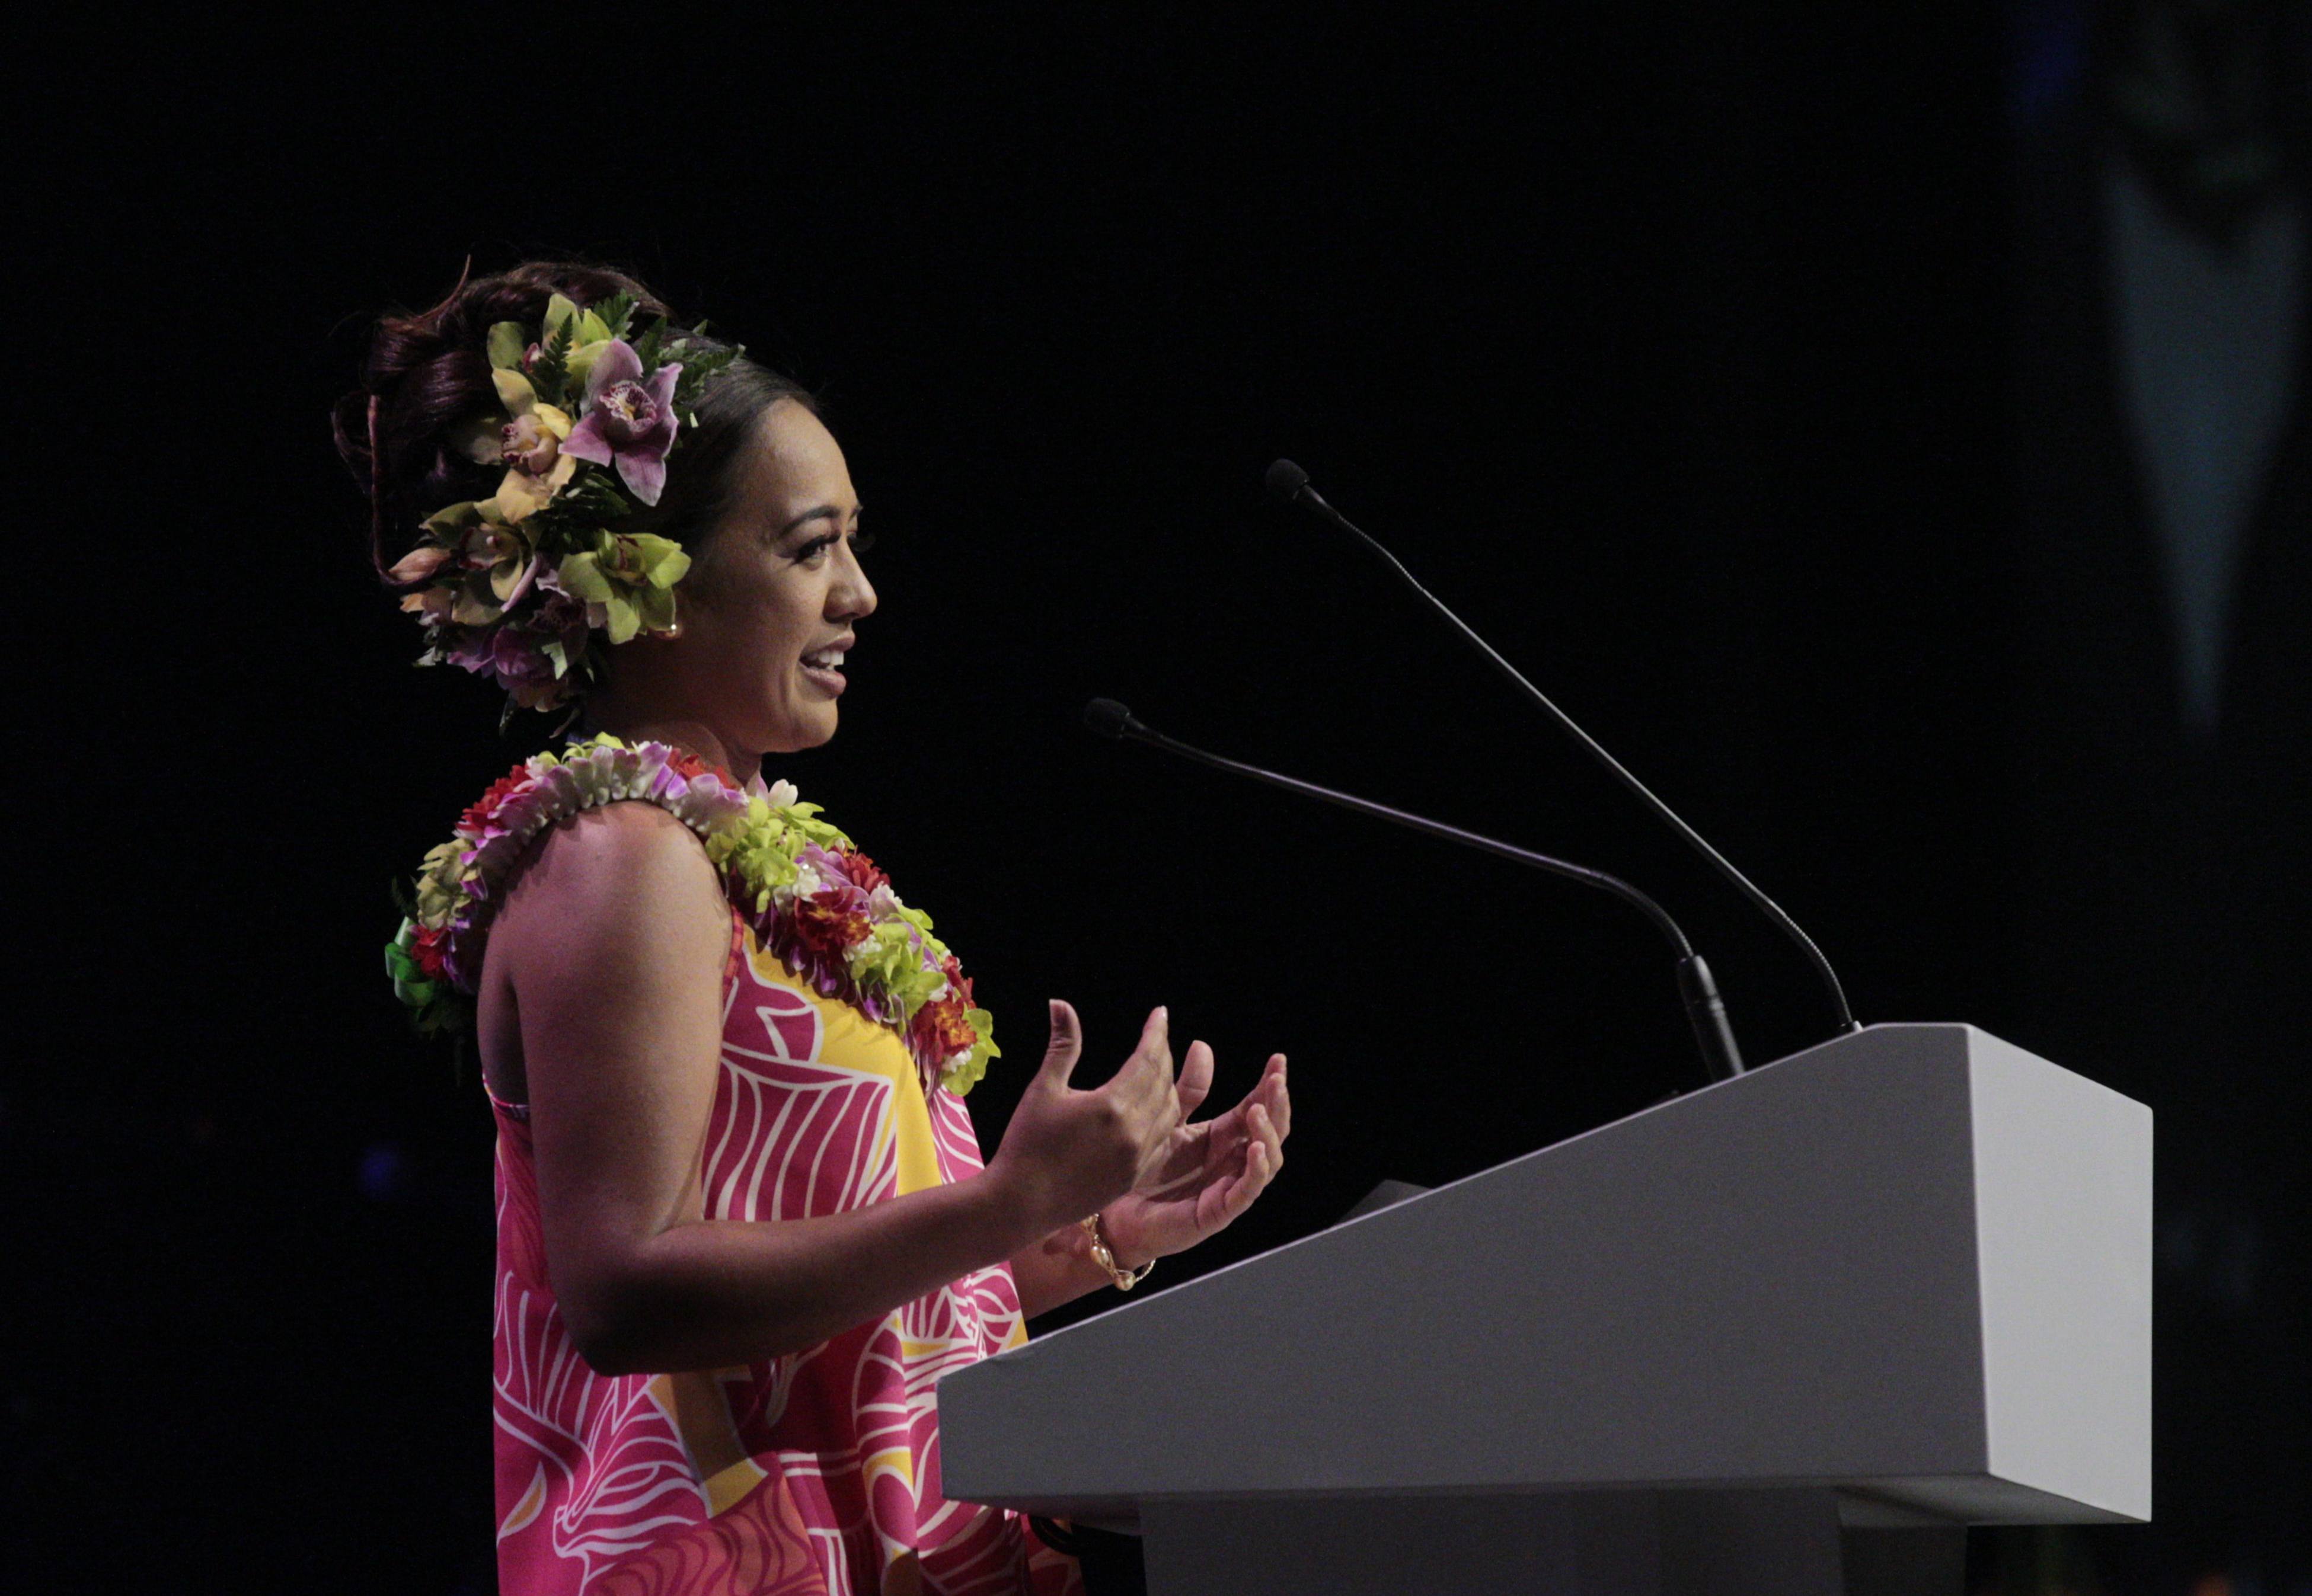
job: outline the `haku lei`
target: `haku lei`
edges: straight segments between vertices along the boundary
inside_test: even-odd
[[[573,702],[599,672],[598,636],[616,646],[640,633],[671,634],[677,624],[676,586],[688,571],[690,557],[672,539],[623,528],[636,504],[657,506],[665,487],[669,462],[707,388],[744,353],[743,346],[706,347],[700,327],[672,334],[662,318],[630,339],[637,303],[623,292],[589,309],[555,293],[539,327],[504,321],[490,327],[486,346],[499,409],[471,418],[460,431],[459,449],[478,464],[505,467],[497,493],[486,499],[450,504],[422,522],[425,540],[388,571],[426,631],[420,664],[451,663],[496,680],[509,693],[508,708],[547,710]]]
[[[462,1027],[470,1021],[488,928],[504,888],[533,841],[556,821],[611,802],[635,798],[659,804],[700,836],[731,902],[767,950],[820,996],[845,1001],[899,1033],[919,1067],[959,1096],[978,1081],[996,1048],[989,1012],[973,1006],[972,984],[924,913],[903,903],[875,864],[786,781],[740,788],[692,755],[660,742],[625,743],[607,734],[517,765],[465,813],[451,840],[427,853],[406,918],[384,954],[396,994],[427,1033]]]

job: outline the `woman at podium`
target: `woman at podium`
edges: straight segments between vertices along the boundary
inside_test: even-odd
[[[591,266],[540,261],[460,284],[431,310],[381,320],[358,387],[334,413],[338,447],[371,499],[374,560],[425,634],[422,662],[460,666],[579,734],[490,784],[416,872],[387,964],[420,1028],[472,1039],[498,1133],[494,1392],[499,1566],[509,1596],[571,1592],[1059,1592],[1075,1587],[1078,1569],[1016,1515],[942,1498],[934,1388],[941,1374],[1025,1340],[1023,1319],[1100,1286],[1129,1289],[1152,1265],[1231,1223],[1276,1175],[1291,1115],[1281,1055],[1234,1108],[1197,1121],[1213,1060],[1199,1042],[1175,1062],[1163,1008],[1152,1010],[1124,1068],[1095,1091],[1070,1085],[1082,1040],[1072,1008],[1051,1004],[1048,1048],[992,1159],[984,1164],[963,1097],[1001,1053],[962,964],[864,850],[764,763],[834,735],[847,658],[876,609],[859,503],[843,454],[802,388],[673,316],[640,282]]]

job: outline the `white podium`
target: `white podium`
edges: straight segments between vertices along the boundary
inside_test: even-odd
[[[1967,1025],[1908,1024],[1869,1028],[1106,1313],[948,1376],[939,1387],[946,1495],[1142,1531],[1153,1596],[1425,1592],[1957,1594],[1964,1524],[2134,1522],[2149,1518],[2151,1115],[2144,1107]]]

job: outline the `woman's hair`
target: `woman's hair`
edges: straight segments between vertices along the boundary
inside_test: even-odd
[[[422,313],[395,312],[381,317],[361,369],[360,386],[336,403],[331,420],[338,453],[372,501],[372,562],[383,578],[425,516],[453,501],[489,498],[504,467],[476,463],[460,446],[460,429],[500,407],[486,344],[493,323],[540,326],[556,292],[587,308],[622,292],[635,297],[637,328],[661,316],[679,327],[669,308],[638,280],[612,269],[578,262],[539,259],[491,276],[462,279],[442,301]],[[761,416],[780,399],[791,399],[817,413],[816,400],[801,384],[741,356],[709,385],[672,460],[662,496],[656,507],[639,506],[619,523],[621,531],[653,533],[682,544],[695,557],[729,501],[737,478],[731,466]],[[714,339],[687,331],[691,346],[706,351],[727,347]]]

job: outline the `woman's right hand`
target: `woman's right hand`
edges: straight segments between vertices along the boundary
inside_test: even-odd
[[[1082,1051],[1081,1025],[1071,1005],[1055,999],[1050,1005],[1051,1038],[1043,1063],[1016,1108],[985,1176],[1005,1189],[1006,1205],[1040,1235],[1078,1221],[1132,1190],[1148,1166],[1163,1156],[1169,1138],[1183,1116],[1176,1092],[1167,1010],[1152,1009],[1133,1053],[1115,1077],[1096,1090],[1073,1090],[1068,1084]]]

